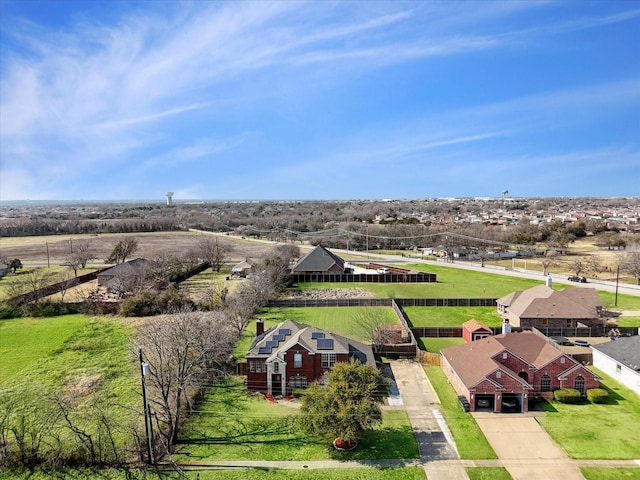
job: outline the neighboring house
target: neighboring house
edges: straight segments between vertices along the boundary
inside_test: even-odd
[[[293,274],[343,274],[345,270],[344,264],[344,260],[331,252],[323,246],[318,246],[300,258],[293,268]]]
[[[634,336],[630,337],[624,337],[604,343],[592,345],[593,357],[593,365],[612,377],[635,392],[640,396],[640,336]]]
[[[286,321],[266,331],[262,331],[264,324],[258,320],[256,336],[246,356],[247,364],[247,390],[263,392],[273,395],[290,395],[293,389],[305,388],[311,383],[320,379],[338,362],[346,362],[353,358],[375,366],[375,361],[371,347],[357,341],[310,326],[291,321]]]
[[[493,334],[492,330],[488,327],[475,319],[472,319],[462,324],[462,329],[463,337],[466,342],[470,342],[484,338]]]
[[[142,258],[136,258],[113,267],[104,271],[97,275],[98,286],[104,287],[108,289],[120,289],[121,285],[129,283],[129,280],[146,273],[149,267],[149,262]]]
[[[527,329],[532,327],[541,328],[556,328],[595,327],[601,325],[602,304],[595,288],[569,288],[557,291],[546,285],[540,285],[527,290],[514,292],[497,300],[497,310],[504,320],[508,320],[512,326]]]
[[[232,267],[231,272],[232,276],[237,277],[245,277],[253,272],[254,267],[253,263],[249,262],[247,258]]]
[[[471,411],[486,410],[497,412],[527,412],[529,399],[540,397],[549,397],[553,391],[562,388],[574,388],[585,394],[588,389],[599,388],[599,378],[587,368],[538,335],[528,331],[517,333],[509,333],[492,336],[461,345],[441,349],[441,364],[445,374],[459,395],[463,396],[469,401]]]

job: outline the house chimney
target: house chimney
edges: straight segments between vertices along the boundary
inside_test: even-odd
[[[550,288],[552,287],[552,279],[551,277],[547,277],[546,280],[546,286]]]
[[[259,336],[263,334],[264,332],[264,321],[262,318],[258,318],[256,322],[256,336]]]
[[[504,319],[502,326],[502,334],[511,333],[511,326],[508,319]]]

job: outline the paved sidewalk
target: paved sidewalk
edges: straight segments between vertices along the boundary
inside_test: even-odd
[[[567,456],[555,443],[539,424],[532,415],[502,414],[483,412],[473,412],[474,418],[504,466],[515,480],[585,480],[576,463]]]
[[[432,387],[421,364],[413,361],[391,361],[391,367],[392,371],[419,446],[420,458],[429,480],[468,480],[468,476],[455,448],[455,444],[447,427],[440,414],[440,401]]]

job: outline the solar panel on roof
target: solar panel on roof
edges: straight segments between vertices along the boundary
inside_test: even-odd
[[[289,335],[291,335],[291,329],[289,328],[281,328],[278,333],[286,336]]]
[[[317,346],[318,350],[331,350],[333,349],[334,343],[333,339],[328,339],[320,338],[318,339],[317,340]]]
[[[312,332],[311,337],[311,339],[320,339],[325,338],[325,333],[321,332]]]
[[[271,348],[269,347],[260,347],[258,353],[261,354],[270,354],[271,352]]]
[[[278,346],[278,341],[270,340],[266,342],[265,347],[267,347],[270,349]]]
[[[279,334],[275,335],[273,335],[272,339],[275,341],[280,342],[285,340],[285,335]]]

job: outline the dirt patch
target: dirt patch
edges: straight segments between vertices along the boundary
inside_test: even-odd
[[[367,290],[356,288],[341,288],[339,289],[324,289],[294,290],[290,292],[289,297],[295,299],[343,299],[366,298],[376,298],[373,292]]]

